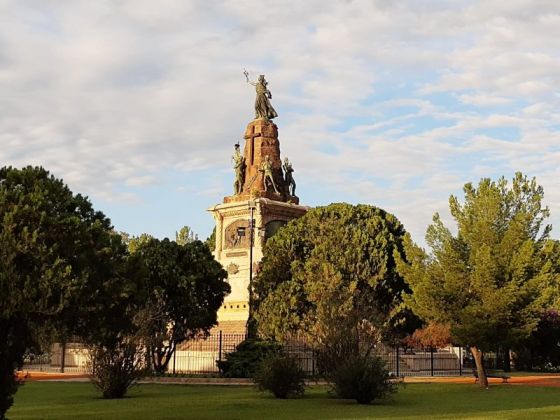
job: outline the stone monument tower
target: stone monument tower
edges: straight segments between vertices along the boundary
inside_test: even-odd
[[[264,75],[260,76],[257,82],[250,82],[246,72],[247,82],[256,86],[255,119],[248,124],[244,134],[245,144],[242,153],[239,143],[235,145],[232,159],[235,172],[234,194],[224,198],[222,203],[208,209],[212,214],[216,223],[216,240],[215,257],[227,271],[231,291],[218,313],[218,329],[227,332],[245,333],[249,314],[250,296],[249,291],[253,276],[257,274],[264,244],[278,229],[289,221],[305,214],[308,208],[299,205],[299,199],[295,194],[295,183],[292,175],[293,168],[287,157],[282,163],[278,135],[278,128],[271,120],[277,115],[269,100],[271,96]]]

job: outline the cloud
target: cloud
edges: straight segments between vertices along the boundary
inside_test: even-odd
[[[239,140],[253,115],[254,89],[244,82],[243,67],[248,69],[252,78],[264,72],[269,80],[278,117],[282,153],[293,160],[302,202],[308,204],[304,193],[318,202],[346,200],[374,203],[395,212],[420,242],[433,211],[445,212],[448,194],[460,194],[461,184],[487,176],[509,175],[520,169],[542,182],[555,224],[560,224],[560,188],[557,183],[560,136],[560,54],[556,44],[560,34],[560,9],[556,1],[520,1],[396,2],[360,0],[344,2],[260,2],[249,0],[215,2],[126,0],[116,2],[7,0],[0,3],[3,24],[0,28],[0,162],[13,165],[41,164],[119,215],[128,209],[172,201],[166,194],[194,192],[187,208],[177,209],[177,216],[199,220],[213,194],[216,202],[230,192],[232,174],[229,162],[232,144]],[[164,226],[171,218],[149,217],[134,222],[134,226],[145,225],[145,231],[174,232],[179,226]],[[210,218],[194,229],[210,230]],[[117,220],[126,231],[128,221],[125,217]],[[167,215],[168,209],[150,207]]]

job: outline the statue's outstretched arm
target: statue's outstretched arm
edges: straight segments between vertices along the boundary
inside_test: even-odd
[[[255,82],[250,81],[248,75],[248,73],[245,68],[243,72],[246,78],[247,83],[252,85],[255,86],[258,84]]]

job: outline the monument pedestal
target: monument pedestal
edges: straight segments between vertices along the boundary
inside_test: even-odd
[[[244,333],[249,314],[249,289],[250,269],[255,277],[263,255],[262,249],[266,240],[275,234],[278,229],[291,220],[303,216],[309,208],[299,205],[299,198],[290,194],[289,187],[289,179],[284,177],[277,126],[271,121],[266,119],[256,119],[249,123],[244,134],[245,143],[242,157],[237,147],[234,156],[236,179],[237,194],[223,198],[223,203],[208,209],[212,214],[216,223],[216,240],[215,257],[227,271],[231,291],[218,313],[218,329],[222,331]],[[253,239],[252,256],[250,246],[251,224],[251,207],[253,214]]]
[[[307,211],[309,207],[262,198],[258,198],[254,200],[236,201],[220,204],[208,209],[212,214],[216,222],[216,240],[215,257],[228,272],[228,281],[231,287],[231,293],[226,297],[222,306],[218,313],[219,329],[230,332],[244,333],[249,313],[250,234],[250,206],[253,206],[253,216],[254,220],[252,264],[253,276],[258,273],[259,262],[263,257],[262,249],[266,240],[275,234],[277,230],[291,220],[303,216]]]

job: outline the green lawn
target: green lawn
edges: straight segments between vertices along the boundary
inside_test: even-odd
[[[560,388],[529,387],[512,385],[494,386],[485,390],[473,385],[445,384],[407,384],[389,401],[369,406],[362,406],[350,401],[331,398],[324,387],[313,387],[302,400],[277,400],[250,387],[232,386],[160,385],[141,385],[131,390],[129,398],[121,400],[101,400],[90,383],[61,383],[29,382],[19,389],[14,405],[8,413],[9,419],[166,419],[244,419],[365,419],[369,418],[480,419],[527,419],[560,418]]]

